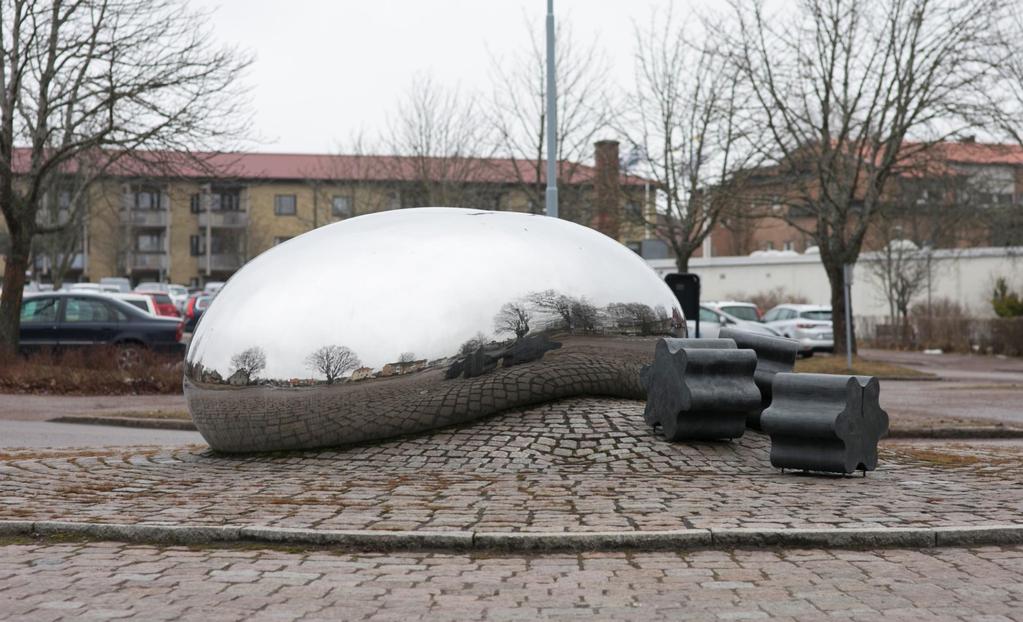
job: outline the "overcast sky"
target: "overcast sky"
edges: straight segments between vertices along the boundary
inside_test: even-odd
[[[543,37],[546,0],[288,0],[192,0],[198,8],[213,8],[213,25],[218,40],[252,51],[256,60],[245,81],[250,85],[255,130],[262,140],[253,148],[265,151],[300,152],[334,151],[339,143],[361,130],[372,133],[385,123],[386,116],[417,74],[431,74],[438,83],[468,89],[488,89],[493,57],[502,58],[529,44],[528,25]],[[672,0],[554,0],[557,19],[569,25],[580,45],[598,37],[613,67],[608,79],[624,89],[632,83],[634,22],[646,26],[653,11],[666,7]],[[693,0],[674,0],[675,10],[683,14]]]

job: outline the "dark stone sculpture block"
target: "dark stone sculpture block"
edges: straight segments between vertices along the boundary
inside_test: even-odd
[[[722,348],[711,349],[687,347],[687,339],[662,339],[656,344],[654,364],[651,369],[647,403],[644,416],[648,424],[660,426],[663,436],[670,441],[728,439],[740,437],[744,433],[747,413],[760,407],[760,393],[752,379],[757,362],[754,351]]]
[[[737,347],[735,341],[731,339],[703,338],[665,338],[672,342],[677,343],[677,347],[683,347],[697,349],[734,349]],[[649,391],[649,389],[653,366],[647,365],[641,368],[640,375],[640,382],[644,391]]]
[[[733,340],[738,348],[745,348],[755,350],[757,357],[757,367],[753,378],[761,393],[761,409],[750,413],[746,426],[759,430],[762,410],[770,406],[772,398],[772,382],[776,374],[792,372],[799,349],[799,341],[787,338],[753,333],[734,328],[722,328],[719,337]]]
[[[840,473],[874,470],[877,464],[877,443],[888,431],[888,414],[879,406],[879,383],[875,377],[839,375],[779,373],[774,377],[772,405],[762,413],[761,422],[763,429],[771,438],[771,462],[774,467]]]

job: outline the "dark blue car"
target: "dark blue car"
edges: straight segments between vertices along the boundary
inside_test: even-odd
[[[125,302],[104,295],[78,292],[56,292],[26,295],[22,304],[20,320],[20,343],[22,351],[56,350],[101,345],[123,346],[125,351],[136,351],[143,348],[151,351],[184,354],[185,346],[181,342],[183,323],[179,318],[164,318],[151,315]]]

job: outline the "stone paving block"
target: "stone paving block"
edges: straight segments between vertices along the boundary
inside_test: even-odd
[[[791,339],[753,333],[730,327],[721,328],[719,335],[722,339],[732,339],[738,348],[751,349],[755,351],[757,356],[757,365],[754,377],[757,386],[761,393],[761,410],[750,412],[747,422],[748,427],[760,430],[760,416],[762,411],[770,406],[772,395],[772,383],[775,375],[779,373],[789,373],[793,370],[799,347],[798,341]]]
[[[657,344],[644,418],[649,425],[659,425],[663,436],[669,441],[730,439],[742,436],[748,412],[759,408],[760,394],[753,380],[757,355],[751,350],[715,348],[689,348],[683,339],[660,339]]]
[[[888,414],[879,406],[879,384],[876,378],[863,376],[779,373],[774,377],[772,405],[761,415],[761,426],[771,438],[771,465],[782,468],[841,473],[874,470],[877,465],[877,443],[888,430]]]

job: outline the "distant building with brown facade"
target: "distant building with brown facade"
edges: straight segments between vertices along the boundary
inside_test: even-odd
[[[930,147],[925,154],[899,167],[885,191],[888,198],[911,196],[913,202],[929,209],[931,214],[940,215],[942,206],[952,209],[956,202],[969,202],[977,215],[998,211],[1005,216],[986,222],[980,217],[947,246],[1001,246],[1023,243],[1023,147],[1016,145],[982,143],[967,139],[939,143]],[[814,243],[806,231],[815,229],[815,219],[811,213],[800,213],[799,207],[786,200],[795,185],[805,182],[798,173],[772,167],[746,172],[746,202],[738,206],[740,217],[724,218],[714,229],[696,256],[742,256],[757,251],[787,251],[804,252]],[[864,250],[875,250],[879,236],[868,236]]]

